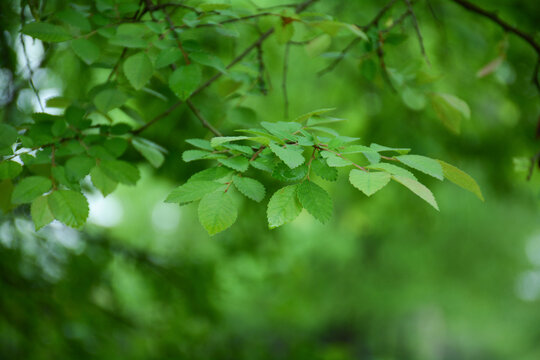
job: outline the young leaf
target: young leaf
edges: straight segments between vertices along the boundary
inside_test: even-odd
[[[393,148],[381,145],[374,143],[370,144],[371,149],[378,152],[396,152],[400,154],[404,155],[409,153],[411,149],[407,148]]]
[[[212,147],[215,148],[223,144],[236,141],[249,139],[249,137],[243,136],[222,136],[220,137],[216,137],[212,138],[210,142]]]
[[[256,180],[249,178],[245,177],[233,176],[233,182],[235,186],[242,194],[251,199],[257,202],[262,201],[265,195],[265,188],[263,184]]]
[[[201,81],[202,74],[199,66],[191,64],[192,65],[183,66],[174,71],[174,73],[170,76],[169,81],[169,86],[178,97],[182,100],[186,100],[193,92],[198,86]]]
[[[161,151],[161,147],[154,143],[148,140],[141,138],[133,138],[132,143],[136,150],[140,153],[149,161],[151,165],[157,168],[163,164],[164,160],[164,156]]]
[[[466,102],[450,94],[432,94],[430,97],[431,103],[438,117],[447,128],[456,133],[460,133],[461,122],[462,118],[469,119],[470,117],[470,109]]]
[[[305,162],[305,158],[302,154],[302,148],[297,146],[291,146],[283,147],[273,142],[270,142],[269,146],[273,153],[279,157],[284,163],[292,169],[297,167],[301,165]]]
[[[59,190],[53,192],[47,196],[49,208],[54,218],[68,226],[77,228],[83,226],[89,214],[88,202],[84,196],[78,192],[70,190]]]
[[[27,24],[22,28],[21,32],[26,35],[33,37],[46,42],[61,42],[69,40],[71,36],[65,29],[59,26],[47,23],[41,22],[33,22]]]
[[[99,47],[89,40],[82,38],[71,41],[70,45],[74,53],[82,60],[88,65],[93,63],[100,58],[100,51]]]
[[[368,196],[370,196],[388,184],[391,178],[391,174],[384,172],[370,172],[362,171],[358,169],[352,169],[349,174],[349,180],[352,185],[361,191]]]
[[[443,172],[442,167],[437,160],[432,159],[424,156],[418,155],[403,155],[396,157],[399,161],[405,164],[410,167],[420,171],[438,179],[443,181]]]
[[[11,179],[19,175],[22,171],[22,167],[19,163],[12,161],[7,161],[3,162],[0,162],[0,180],[9,179]]]
[[[188,180],[188,182],[195,181],[219,180],[231,174],[233,172],[227,168],[220,166],[217,167],[209,168],[201,171],[192,175]]]
[[[41,176],[31,176],[23,179],[16,185],[14,189],[12,194],[11,201],[14,204],[18,204],[29,203],[44,193],[49,191],[52,186],[52,182],[48,178]]]
[[[327,192],[319,186],[311,181],[304,181],[298,185],[297,192],[298,199],[303,207],[313,216],[318,220],[323,223],[327,222],[331,218],[333,210],[332,200]]]
[[[219,162],[228,167],[235,170],[240,172],[244,172],[248,169],[249,165],[249,160],[246,158],[242,156],[234,156],[236,157],[231,157],[223,159],[218,159]]]
[[[271,229],[281,226],[295,219],[301,212],[302,208],[296,196],[297,185],[289,185],[280,189],[273,194],[269,201],[267,211],[267,217],[270,230]]]
[[[237,205],[229,192],[219,191],[215,191],[204,196],[200,201],[198,209],[199,220],[210,236],[229,228],[236,220],[237,216]]]
[[[485,201],[483,196],[480,188],[474,179],[469,175],[460,169],[441,160],[438,160],[442,167],[445,178],[464,189],[469,191],[476,195],[480,200]]]
[[[410,178],[397,175],[392,175],[392,179],[400,183],[406,187],[418,196],[427,202],[432,206],[439,212],[439,209],[436,201],[431,191],[425,186],[419,182]]]
[[[146,85],[151,78],[154,71],[152,63],[148,56],[145,52],[140,52],[126,59],[123,66],[124,73],[132,86],[137,90],[139,90]]]
[[[109,177],[104,173],[100,167],[96,166],[90,172],[91,180],[94,186],[105,196],[113,192],[116,188],[118,184],[117,182]]]
[[[50,210],[48,203],[48,200],[46,196],[40,196],[33,201],[31,205],[31,216],[35,226],[36,231],[53,221],[54,217]]]
[[[166,199],[165,202],[170,203],[174,203],[185,204],[193,201],[200,200],[204,196],[209,193],[213,192],[220,188],[222,188],[225,184],[221,184],[214,181],[190,181],[178,187],[171,192]]]

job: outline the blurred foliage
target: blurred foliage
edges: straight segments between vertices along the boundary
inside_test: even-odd
[[[90,222],[79,232],[54,222],[35,233],[26,205],[0,217],[0,357],[8,359],[88,358],[115,359],[187,358],[192,359],[538,359],[540,355],[540,229],[538,225],[540,176],[536,173],[527,181],[528,159],[539,150],[535,135],[540,107],[536,90],[530,80],[536,57],[528,45],[490,22],[445,0],[413,2],[431,66],[423,60],[410,18],[395,27],[383,54],[395,92],[386,83],[376,55],[362,42],[355,46],[331,72],[317,76],[347,45],[351,37],[323,39],[310,46],[289,46],[288,76],[289,112],[293,117],[316,108],[335,107],[337,116],[348,119],[337,127],[341,133],[390,146],[405,146],[455,164],[476,177],[487,200],[482,204],[473,195],[425,176],[420,179],[432,188],[439,201],[440,214],[394,184],[369,199],[349,185],[344,175],[335,183],[321,183],[334,199],[334,217],[323,226],[304,211],[297,220],[276,230],[267,230],[265,206],[242,202],[242,221],[227,231],[210,238],[197,222],[197,207],[162,203],[169,192],[207,164],[183,163],[178,155],[190,147],[184,139],[209,136],[186,105],[179,106],[156,126],[149,127],[143,134],[169,151],[161,168],[153,169],[135,151],[130,149],[124,157],[135,163],[140,162],[141,179],[135,187],[119,185],[117,192],[104,198],[87,182],[83,189],[90,202]],[[263,44],[266,92],[230,80],[250,74],[256,79],[258,64],[255,52],[193,101],[207,119],[224,133],[262,121],[282,120],[284,108],[281,87],[284,47],[272,36]],[[0,23],[5,35],[0,38],[0,115],[4,122],[19,124],[37,109],[35,97],[29,85],[17,33],[20,29],[20,3],[8,0],[0,3]],[[30,39],[26,44],[34,55],[34,82],[43,100],[60,95],[78,98],[106,77],[111,69],[87,66],[66,47],[51,47]],[[343,2],[320,0],[308,9],[330,15],[344,22],[367,24],[385,4],[374,0]],[[476,3],[528,32],[537,31],[539,8],[538,1],[482,1]],[[257,32],[250,25],[239,23],[226,29],[253,31],[252,36],[219,40],[211,29],[193,36],[229,61],[257,37]],[[429,92],[448,93],[465,101],[470,109],[470,118],[461,117],[459,130],[442,122],[429,99]],[[144,119],[150,119],[171,105],[167,100],[142,92],[129,102]],[[388,26],[406,10],[405,2],[394,5],[381,20],[381,26]],[[48,0],[41,11],[48,14],[67,8],[68,2]],[[122,112],[111,113],[115,120],[130,121]],[[277,5],[275,1],[255,1],[260,7]],[[270,194],[279,187],[268,177]],[[299,28],[292,40],[305,41]],[[235,6],[251,6],[249,1],[234,1]],[[168,85],[152,80],[157,89]],[[0,192],[8,185],[0,181]]]

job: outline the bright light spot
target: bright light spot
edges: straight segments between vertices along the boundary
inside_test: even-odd
[[[28,78],[30,74],[28,68],[28,64],[32,70],[36,70],[39,66],[43,59],[44,55],[44,48],[42,42],[27,35],[22,36],[26,50],[27,59],[24,52],[20,38],[17,39],[15,49],[16,47],[17,58],[18,62],[19,70],[24,78]]]
[[[518,279],[516,285],[516,290],[517,296],[521,299],[525,301],[532,301],[537,300],[540,296],[540,271],[528,271],[521,274]]]
[[[152,223],[155,229],[160,230],[166,232],[172,232],[178,228],[181,212],[179,206],[176,204],[174,204],[159,202],[154,207],[152,211]]]
[[[98,192],[91,194],[86,194],[89,202],[90,211],[88,221],[102,227],[112,227],[118,224],[123,219],[123,208],[121,202],[113,195],[109,195],[105,198]]]

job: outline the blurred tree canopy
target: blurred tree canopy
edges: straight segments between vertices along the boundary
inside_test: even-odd
[[[265,0],[76,0],[7,0],[0,4],[0,202],[0,356],[7,359],[83,358],[296,359],[536,359],[540,356],[539,333],[540,270],[539,185],[540,41],[538,30],[540,6],[533,0],[510,1],[423,0],[355,1],[306,0],[295,3]]]

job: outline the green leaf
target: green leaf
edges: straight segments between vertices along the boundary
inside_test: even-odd
[[[13,127],[9,125],[0,123],[0,149],[9,147],[15,143],[17,139],[18,135],[18,134],[17,130]]]
[[[126,59],[123,65],[124,74],[132,86],[137,90],[139,90],[146,85],[151,78],[153,74],[154,70],[152,63],[148,56],[145,52],[140,52],[134,55],[133,55]]]
[[[480,188],[474,179],[469,175],[460,169],[441,160],[438,160],[442,167],[444,176],[446,178],[455,184],[471,192],[477,196],[480,200],[485,201],[483,196]]]
[[[189,162],[206,158],[207,156],[211,155],[211,153],[207,151],[197,150],[188,150],[183,152],[182,156],[182,160],[185,162]]]
[[[470,117],[470,109],[466,102],[450,94],[431,94],[430,99],[433,107],[437,115],[443,124],[449,129],[455,133],[460,133],[461,122],[462,118],[469,119]]]
[[[83,226],[89,214],[89,209],[87,200],[81,193],[71,190],[59,190],[53,192],[47,196],[49,208],[54,218],[68,226],[77,228]]]
[[[349,174],[349,180],[352,185],[361,191],[368,196],[370,196],[388,184],[391,178],[391,174],[384,172],[368,172],[357,169],[352,169]]]
[[[47,196],[40,196],[33,201],[31,205],[31,216],[35,226],[36,231],[40,229],[54,220],[54,217],[49,207],[48,200]]]
[[[220,166],[217,167],[209,168],[201,171],[192,175],[188,180],[188,182],[193,181],[219,180],[231,174],[233,172],[227,168]]]
[[[141,138],[133,138],[132,143],[136,150],[140,153],[149,161],[151,165],[157,168],[163,164],[165,158],[161,151],[161,147],[154,143],[148,140]]]
[[[212,146],[211,145],[210,141],[203,139],[187,139],[186,142],[194,146],[204,150],[212,151],[214,150]]]
[[[19,175],[22,171],[22,167],[19,163],[12,161],[6,161],[0,163],[0,180],[9,179],[11,179]]]
[[[63,28],[59,26],[47,23],[39,22],[32,22],[24,25],[21,31],[24,34],[41,40],[47,42],[62,42],[71,39],[71,35]]]
[[[201,52],[192,52],[189,54],[189,58],[198,63],[202,65],[208,66],[214,68],[219,71],[225,74],[227,71],[225,66],[221,60],[216,56]]]
[[[294,34],[295,30],[293,24],[293,23],[284,24],[282,21],[279,26],[275,27],[276,38],[279,44],[283,44],[287,43],[291,39]]]
[[[270,230],[271,229],[281,226],[295,219],[300,214],[302,207],[299,202],[296,195],[297,185],[289,185],[277,190],[272,196],[269,201],[267,209],[267,217]]]
[[[13,204],[18,204],[29,203],[44,193],[49,191],[52,187],[52,183],[50,179],[42,176],[31,176],[23,179],[15,186],[12,196],[11,200]]]
[[[332,200],[327,192],[321,187],[311,181],[304,181],[298,185],[297,194],[299,201],[306,210],[319,221],[323,223],[327,222],[331,218],[333,210]]]
[[[87,156],[76,156],[67,160],[65,164],[65,170],[68,181],[79,181],[91,172],[89,171],[96,165],[96,160]]]
[[[191,65],[183,66],[174,71],[174,73],[170,76],[169,81],[169,86],[174,93],[182,100],[186,100],[200,84],[202,76],[201,71],[199,66],[191,64]]]
[[[236,157],[232,157],[223,159],[218,159],[219,162],[228,167],[240,172],[244,172],[248,169],[249,165],[249,160],[246,158],[242,156],[234,156]]]
[[[321,158],[318,158],[313,161],[311,165],[311,169],[315,172],[314,173],[323,179],[329,181],[336,181],[337,179],[338,174],[337,170],[333,167],[331,167],[327,164],[326,160]]]
[[[242,194],[251,199],[257,202],[262,201],[265,195],[265,188],[263,184],[256,180],[249,178],[245,177],[233,176],[233,182],[235,186]]]
[[[236,220],[237,216],[237,206],[229,192],[217,191],[205,195],[200,201],[198,209],[199,220],[210,236],[229,228]]]
[[[410,178],[397,175],[392,175],[392,179],[400,183],[406,187],[418,196],[427,202],[437,210],[439,211],[438,205],[431,191],[425,186],[419,182]]]
[[[395,158],[410,167],[425,173],[440,180],[443,180],[443,172],[442,167],[438,161],[424,156],[418,155],[402,155]]]
[[[91,180],[94,186],[102,193],[104,197],[113,192],[116,188],[118,184],[117,182],[106,175],[100,167],[96,166],[90,172]]]
[[[213,137],[210,142],[212,147],[215,148],[225,143],[233,142],[236,141],[249,139],[249,137],[243,136],[231,136],[225,137],[227,136],[223,136],[219,137]]]
[[[298,122],[303,122],[310,119],[311,118],[317,116],[319,116],[328,112],[334,111],[336,109],[334,108],[326,108],[322,109],[318,109],[299,116],[293,121]]]
[[[131,164],[124,161],[118,160],[112,160],[108,161],[101,161],[100,166],[101,170],[111,179],[120,183],[128,185],[135,185],[140,178],[140,174],[138,168]]]
[[[371,143],[373,144],[370,144],[370,148],[378,152],[396,152],[400,154],[404,155],[409,153],[411,149],[407,148],[393,148],[381,145],[375,143]]]
[[[76,55],[88,65],[92,64],[99,59],[100,55],[100,51],[99,47],[89,40],[82,38],[73,40],[70,44],[71,48]]]
[[[113,109],[117,108],[123,105],[127,101],[128,97],[122,92],[116,89],[106,89],[97,94],[94,99],[94,102],[99,111],[106,113]]]
[[[304,178],[306,176],[308,169],[307,165],[302,165],[293,169],[290,168],[285,164],[279,161],[274,167],[272,171],[272,176],[278,180],[283,181],[290,182],[294,182]]]
[[[366,168],[385,171],[391,174],[392,175],[399,175],[401,176],[410,178],[414,180],[417,180],[414,174],[411,172],[401,167],[392,164],[386,163],[379,163],[375,164],[366,166]]]
[[[173,190],[166,199],[165,202],[170,203],[177,203],[184,204],[199,200],[204,196],[209,193],[216,191],[217,189],[224,188],[225,185],[214,181],[206,181],[202,180],[200,181],[189,181]]]
[[[160,52],[155,62],[155,67],[158,69],[168,66],[174,63],[183,57],[181,50],[177,47],[170,47]]]
[[[302,127],[302,125],[298,123],[292,122],[283,122],[275,122],[274,123],[268,122],[261,122],[261,125],[272,134],[276,136],[281,140],[286,139],[296,141],[296,137],[293,133],[300,131]]]
[[[8,179],[9,180],[6,180],[0,181],[0,213],[6,213],[11,210],[14,206],[11,202],[11,198],[13,190],[13,185],[12,181]]]
[[[343,167],[352,165],[352,161],[343,158],[331,152],[327,151],[321,151],[321,156],[326,159],[327,163],[330,167]]]
[[[288,166],[292,169],[297,167],[301,165],[305,162],[305,158],[302,154],[303,148],[296,146],[291,145],[283,147],[273,142],[270,142],[269,146],[273,153],[277,156]]]

